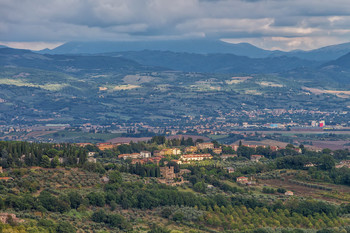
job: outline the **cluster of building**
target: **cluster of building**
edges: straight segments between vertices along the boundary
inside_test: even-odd
[[[158,178],[158,181],[161,183],[173,186],[182,184],[187,182],[189,181],[184,181],[183,176],[184,174],[192,172],[190,170],[186,169],[179,169],[181,170],[177,173],[175,173],[174,166],[166,166],[160,168],[160,172],[161,178]]]
[[[237,154],[222,154],[222,148],[215,148],[213,143],[207,143],[199,143],[195,146],[184,147],[183,151],[178,148],[166,148],[161,150],[157,150],[152,153],[148,151],[141,151],[140,153],[122,154],[119,155],[118,158],[126,160],[127,159],[132,159],[132,164],[140,163],[143,164],[148,163],[152,163],[159,164],[160,160],[168,156],[173,156],[171,155],[179,156],[179,159],[175,160],[171,160],[179,164],[185,164],[190,162],[195,161],[209,160],[213,158],[213,155],[208,153],[197,153],[209,148],[214,154],[220,155],[221,159],[225,160],[225,159],[237,157]],[[251,155],[250,160],[255,162],[261,161],[259,160],[264,157],[263,155]],[[238,146],[232,145],[233,150],[238,150]],[[256,148],[258,145],[247,145],[247,146]],[[273,147],[273,149],[278,149],[278,147]]]
[[[214,157],[210,154],[193,154],[200,149],[205,149],[214,148],[214,143],[198,143],[197,147],[191,146],[185,148],[184,153],[178,148],[166,148],[161,150],[157,150],[153,152],[153,157],[151,152],[147,151],[141,151],[140,153],[122,154],[119,155],[118,158],[126,160],[127,159],[132,159],[132,164],[141,163],[141,164],[150,163],[154,163],[159,164],[160,160],[166,156],[170,156],[174,155],[176,156],[180,156],[180,160],[172,160],[179,164],[186,163],[193,161],[200,161],[206,159],[211,159]],[[184,154],[190,152],[190,154]],[[230,156],[224,157],[226,158]],[[236,155],[231,155],[234,156]]]
[[[133,159],[150,158],[152,156],[151,152],[147,151],[142,151],[139,153],[123,154],[121,154],[117,157],[125,160],[129,158]]]
[[[326,125],[324,120],[319,121],[319,122],[314,120],[311,122],[311,126],[314,127],[325,127]]]

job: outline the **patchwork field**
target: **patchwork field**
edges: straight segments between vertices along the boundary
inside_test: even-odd
[[[35,87],[40,88],[51,91],[58,91],[69,85],[67,84],[60,84],[56,83],[50,84],[40,85],[24,81],[25,80],[15,79],[0,79],[0,85],[12,85],[22,87]]]

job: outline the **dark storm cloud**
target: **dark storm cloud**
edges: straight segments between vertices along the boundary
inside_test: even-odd
[[[0,0],[0,41],[44,41],[48,42],[78,40],[96,40],[165,39],[196,37],[204,37],[225,38],[238,42],[246,40],[254,43],[265,42],[261,46],[269,47],[274,43],[284,49],[304,48],[332,43],[338,43],[347,41],[350,35],[349,29],[350,5],[347,0],[337,0],[331,1],[317,0],[175,0],[51,0]]]

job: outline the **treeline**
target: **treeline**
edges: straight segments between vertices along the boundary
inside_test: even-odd
[[[150,163],[142,164],[141,163],[131,164],[124,163],[123,165],[110,167],[110,169],[116,170],[122,172],[139,175],[139,176],[144,177],[160,177],[161,175],[160,171],[160,167],[167,166],[169,167],[172,166],[174,167],[174,173],[178,173],[180,171],[180,167],[176,162],[170,161],[165,160],[167,159],[162,159],[159,164]]]
[[[167,147],[182,146],[193,146],[198,142],[203,142],[203,140],[199,139],[194,142],[192,138],[190,137],[186,139],[182,138],[168,139],[164,136],[154,136],[150,140],[146,142],[142,141],[136,143],[131,141],[129,144],[124,144],[120,145],[115,148],[111,149],[113,150],[100,151],[100,155],[103,157],[113,157],[113,156],[121,154],[138,153],[142,151],[148,151],[152,152],[159,149],[158,146],[163,145]]]
[[[330,191],[334,190],[333,189],[328,187],[322,186],[320,185],[307,183],[295,180],[290,179],[289,182],[299,185],[311,188],[323,190]]]
[[[288,156],[281,158],[276,159],[276,169],[287,169],[308,170],[308,173],[312,179],[339,184],[350,185],[350,168],[345,167],[339,168],[335,168],[335,161],[333,156],[327,154],[323,154],[319,157],[308,157],[305,155],[292,156]],[[311,163],[312,167],[306,167]]]
[[[135,174],[140,176],[143,177],[160,177],[161,175],[159,166],[155,164],[143,164],[137,163],[133,165],[131,164],[127,166],[128,165],[123,165],[120,169],[121,172],[127,172],[131,174]]]
[[[200,213],[197,220],[193,219],[191,221],[211,226],[223,226],[227,229],[235,229],[237,223],[239,228],[246,225],[248,229],[267,226],[276,227],[299,223],[295,226],[314,228],[342,224],[338,216],[350,213],[350,204],[342,206],[335,206],[325,202],[310,200],[303,201],[292,199],[284,203],[280,201],[268,202],[244,195],[237,194],[233,196],[219,194],[213,195],[203,195],[190,192],[182,192],[173,187],[160,184],[145,184],[141,182],[124,182],[121,175],[118,171],[108,171],[109,182],[103,185],[101,190],[84,193],[73,191],[61,193],[48,189],[44,190],[37,196],[26,193],[14,194],[9,193],[6,197],[0,199],[0,209],[5,210],[11,208],[17,211],[25,211],[54,212],[65,213],[73,209],[80,211],[90,207],[98,209],[108,207],[113,211],[118,206],[124,209],[136,208],[141,210],[168,207],[172,206],[187,207],[186,211],[179,212],[176,208],[170,208],[168,215],[179,221],[186,220],[191,214],[187,212],[193,210],[197,216],[199,209]],[[98,210],[90,217],[93,221],[122,229],[129,229],[129,222],[117,214]],[[201,169],[192,172],[192,176],[197,176],[196,181],[200,182],[204,179],[208,182],[206,178],[200,179]],[[284,213],[278,221],[272,221],[280,212]],[[219,172],[213,168],[211,172]]]
[[[222,227],[226,230],[237,230],[244,231],[262,228],[274,228],[278,227],[287,228],[311,228],[322,229],[330,227],[337,227],[344,226],[345,224],[342,219],[334,216],[316,212],[313,214],[306,215],[286,208],[269,209],[265,207],[248,208],[245,206],[233,206],[230,205],[226,206],[214,206],[214,208],[210,209],[207,214],[199,219],[199,222],[205,224],[216,227]]]
[[[329,149],[325,149],[319,152],[307,150],[302,144],[298,147],[293,146],[292,144],[287,144],[286,148],[277,150],[277,151],[273,150],[269,147],[263,148],[265,147],[259,146],[256,148],[247,147],[242,145],[238,147],[237,151],[237,155],[240,156],[245,157],[249,159],[251,155],[256,154],[262,155],[266,158],[270,159],[274,159],[289,156],[294,156],[303,155],[306,157],[320,158],[324,155],[331,155],[335,159],[340,159],[338,160],[346,159],[350,154],[349,150],[345,149],[346,150],[337,150],[333,151]]]
[[[56,166],[62,161],[64,165],[74,166],[79,165],[83,165],[87,160],[87,150],[83,148],[77,146],[73,144],[61,143],[63,144],[40,143],[16,142],[0,141],[0,149],[1,165],[3,168],[16,167],[31,166],[54,167]]]
[[[198,139],[195,141],[190,137],[189,136],[186,140],[184,137],[171,139],[168,139],[164,136],[155,136],[148,142],[150,143],[154,143],[158,145],[163,145],[163,144],[167,146],[193,146],[197,143],[200,143],[204,141],[202,139]]]
[[[207,189],[208,184],[215,186],[215,187],[220,189],[225,192],[227,192],[228,191],[232,193],[243,192],[243,190],[239,188],[235,187],[233,187],[223,182],[223,177],[230,178],[230,176],[223,168],[212,166],[205,166],[199,167],[193,166],[195,167],[190,167],[187,169],[191,170],[191,174],[189,174],[188,178],[189,180],[192,184],[195,190],[202,193],[206,193],[208,188]]]

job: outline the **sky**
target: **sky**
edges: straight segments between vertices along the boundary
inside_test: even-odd
[[[0,0],[0,44],[16,48],[25,48],[35,50],[46,48],[53,48],[68,41],[104,41],[137,40],[165,40],[203,38],[218,39],[233,43],[247,42],[264,49],[277,49],[286,51],[298,49],[308,50],[334,44],[350,42],[350,0],[204,0]]]

